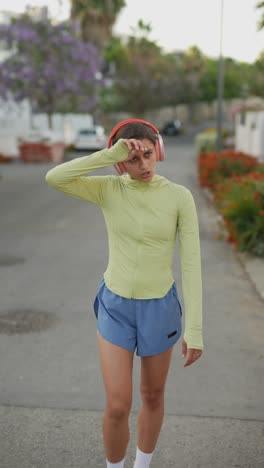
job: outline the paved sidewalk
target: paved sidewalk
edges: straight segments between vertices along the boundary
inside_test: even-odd
[[[264,258],[260,258],[254,257],[246,252],[238,252],[236,253],[251,281],[260,297],[264,300]],[[264,302],[263,304],[263,310],[264,308]],[[264,309],[263,312],[264,314]]]
[[[234,249],[234,252],[241,264],[248,277],[260,298],[264,300],[264,258],[257,257],[252,255],[247,252],[239,252]],[[210,191],[203,187],[202,191],[207,199],[212,203],[212,209],[214,209],[213,198]],[[216,221],[215,228],[217,232],[218,226],[218,221],[221,221],[222,219],[221,215],[215,210],[215,223]]]
[[[90,411],[46,409],[35,408],[35,409],[0,407],[1,459],[0,464],[1,468],[104,468],[105,460],[102,454],[101,413]],[[229,468],[233,467],[248,468],[263,468],[264,452],[263,438],[264,434],[264,425],[262,421],[255,421],[225,418],[219,418],[184,416],[177,416],[166,414],[159,440],[151,464],[151,468],[213,468]],[[130,413],[130,441],[126,457],[125,468],[132,468],[135,456],[136,446],[136,413]]]

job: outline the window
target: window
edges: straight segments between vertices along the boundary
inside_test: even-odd
[[[79,133],[80,135],[85,136],[93,136],[97,134],[95,129],[82,129],[84,130],[80,130]]]

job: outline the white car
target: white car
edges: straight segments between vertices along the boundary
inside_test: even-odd
[[[76,138],[74,142],[74,148],[78,150],[94,150],[98,149],[99,150],[107,147],[107,140],[103,126],[95,126],[93,127],[85,128],[78,130]]]

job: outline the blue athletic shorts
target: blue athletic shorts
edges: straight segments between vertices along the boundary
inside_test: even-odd
[[[137,356],[151,356],[166,351],[177,342],[180,337],[182,330],[182,310],[177,291],[175,281],[165,296],[161,298],[147,299],[131,299],[125,298],[114,293],[108,289],[103,278],[100,284],[94,303],[94,311],[97,321],[97,328],[100,335],[108,341],[132,352],[137,348]]]

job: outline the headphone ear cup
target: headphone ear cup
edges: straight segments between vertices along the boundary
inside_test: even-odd
[[[119,163],[114,164],[114,167],[118,174],[121,175],[127,171],[123,163],[121,162]],[[109,149],[112,145],[112,138],[115,133],[113,130],[108,140],[107,146]]]
[[[159,141],[157,138],[155,144],[156,157],[156,161],[160,161],[160,146]]]
[[[115,163],[114,167],[119,175],[121,175],[126,172],[127,172],[127,171],[123,163],[121,162],[116,164]]]
[[[159,133],[155,144],[156,154],[156,160],[159,161],[163,161],[165,158],[165,152],[163,140],[160,134]]]

